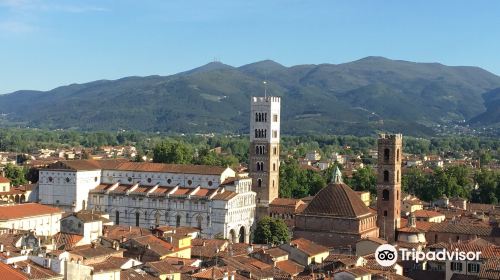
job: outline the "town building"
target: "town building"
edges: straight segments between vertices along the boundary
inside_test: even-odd
[[[59,207],[68,211],[93,210],[106,212],[116,225],[130,225],[150,228],[164,225],[192,227],[198,227],[204,236],[212,238],[217,237],[228,238],[235,242],[248,242],[250,237],[250,229],[254,222],[256,193],[251,190],[252,179],[245,173],[237,173],[230,168],[209,166],[129,162],[121,160],[75,160],[71,161],[60,161],[40,171],[40,177],[38,190],[40,203]]]
[[[281,101],[280,97],[266,96],[264,97],[252,97],[251,101],[250,138],[250,146],[249,167],[250,175],[252,179],[252,189],[257,195],[257,219],[268,215],[269,204],[279,195],[279,168],[280,162],[279,158],[280,152],[280,113]]]
[[[45,205],[34,203],[24,203],[26,204],[6,205],[0,206],[0,228],[5,228],[15,230],[27,230],[25,231],[33,230],[39,236],[52,236],[59,232],[60,228],[60,221],[63,211],[57,208]]]
[[[369,209],[361,199],[359,195],[347,185],[342,182],[342,177],[338,174],[334,177],[334,181],[317,193],[302,213],[296,215],[295,220],[294,237],[301,238],[305,238],[327,247],[349,247],[354,248],[357,241],[363,238],[379,236],[379,230],[376,225],[377,219],[377,215]]]

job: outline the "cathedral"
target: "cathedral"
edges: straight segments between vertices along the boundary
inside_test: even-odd
[[[235,242],[250,242],[250,233],[257,218],[267,216],[269,204],[279,195],[280,111],[280,97],[251,97],[249,172],[235,172],[232,168],[197,165],[190,165],[130,162],[122,160],[70,160],[57,162],[39,171],[39,180],[36,192],[37,199],[41,204],[53,205],[70,212],[74,212],[87,209],[106,212],[115,224],[137,226],[151,228],[162,225],[196,227],[200,229],[203,236],[209,238],[225,238]]]
[[[401,162],[402,146],[402,134],[380,134],[378,140],[377,191],[377,210],[375,211],[366,206],[356,192],[343,182],[340,173],[337,169],[333,182],[319,192],[315,196],[303,212],[295,216],[294,238],[302,237],[328,247],[355,247],[356,242],[363,238],[380,237],[391,243],[395,243],[396,235],[396,229],[400,227]]]

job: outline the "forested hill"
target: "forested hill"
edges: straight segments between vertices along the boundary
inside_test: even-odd
[[[343,64],[302,65],[287,67],[268,60],[235,68],[221,63],[213,63],[188,71],[169,76],[130,77],[111,81],[103,80],[60,87],[46,92],[34,91],[18,91],[10,94],[0,95],[0,124],[47,128],[70,128],[86,130],[115,130],[119,129],[170,132],[211,132],[248,133],[250,96],[263,95],[263,79],[268,80],[268,94],[282,96],[282,126],[285,133],[293,134],[312,133],[327,133],[365,135],[380,130],[397,131],[418,136],[432,134],[431,126],[461,120],[475,119],[475,123],[494,124],[500,122],[495,113],[486,113],[485,98],[493,98],[485,92],[499,95],[495,88],[500,88],[500,77],[476,67],[452,67],[434,63],[418,63],[388,59],[380,57],[369,57]]]

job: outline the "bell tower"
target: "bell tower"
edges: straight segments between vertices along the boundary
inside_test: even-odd
[[[402,134],[380,134],[378,140],[378,157],[377,192],[377,224],[380,230],[380,237],[391,243],[395,242],[396,236],[396,229],[400,227],[401,187],[401,173],[402,151]]]
[[[249,172],[252,179],[252,190],[257,193],[256,200],[256,216],[258,220],[264,216],[268,216],[268,209],[269,205],[279,194],[279,175],[280,133],[280,113],[281,101],[280,97],[267,96],[263,97],[252,97],[251,102],[250,127],[250,147]]]

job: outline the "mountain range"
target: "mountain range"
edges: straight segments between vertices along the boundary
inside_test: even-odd
[[[419,136],[432,135],[434,126],[465,121],[478,126],[494,126],[500,124],[500,77],[478,67],[458,66],[447,66],[436,63],[419,63],[376,57],[367,57],[356,61],[340,64],[299,65],[287,67],[270,60],[261,61],[236,68],[216,61],[191,70],[168,76],[128,77],[116,80],[102,80],[81,84],[73,84],[46,91],[22,90],[0,96],[0,124],[53,129],[114,130],[118,129],[186,133],[248,133],[250,97],[264,95],[263,80],[267,81],[267,94],[282,97],[282,129],[285,134],[342,134],[367,135],[383,130]]]

